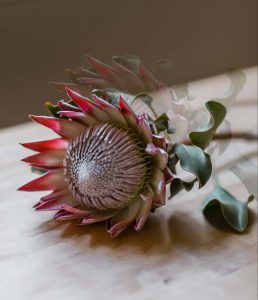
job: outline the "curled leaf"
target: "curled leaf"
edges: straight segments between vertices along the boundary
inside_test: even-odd
[[[32,166],[31,169],[32,172],[36,174],[42,175],[46,173],[48,171],[44,169],[39,167]]]
[[[196,179],[192,181],[189,182],[181,180],[180,178],[174,178],[171,183],[170,186],[170,199],[176,195],[177,194],[184,189],[184,190],[189,191],[192,189],[196,180]]]
[[[66,69],[65,70],[65,74],[71,79],[73,83],[78,83],[78,79],[80,76],[81,75],[77,72],[72,71],[72,70],[68,68]]]
[[[230,82],[230,86],[228,90],[223,97],[217,99],[215,100],[221,103],[225,106],[227,110],[231,107],[235,99],[235,98],[240,91],[244,85],[246,80],[246,76],[244,72],[241,70],[230,70],[227,72],[227,76],[229,77]]]
[[[61,110],[59,106],[57,105],[52,104],[52,103],[48,101],[46,102],[45,103],[45,107],[51,112],[54,117],[60,118],[60,115],[57,113]]]
[[[172,157],[169,157],[167,167],[168,165],[168,167],[174,175],[175,173],[176,175],[176,164],[178,163],[179,159],[177,155],[173,155]]]
[[[256,198],[257,196],[257,166],[251,161],[245,157],[242,157],[242,159],[234,165],[229,168],[229,170],[239,178],[246,188],[250,194],[253,194]]]
[[[189,145],[179,144],[175,144],[172,150],[173,153],[178,156],[180,163],[181,166],[184,170],[194,174],[199,182],[199,188],[200,188],[206,184],[209,179],[211,175],[212,170],[212,166],[210,158],[211,157],[200,148],[195,146]]]
[[[126,101],[130,106],[132,102],[134,97],[129,94],[125,93],[115,89],[109,88],[111,89],[102,89],[104,90],[98,89],[94,89],[92,92],[92,94],[97,96],[105,100],[113,105],[117,107],[119,106],[118,104],[120,96],[122,96],[125,101]]]
[[[156,128],[158,133],[163,131],[168,130],[169,126],[169,120],[168,116],[164,113],[161,115],[153,122]]]
[[[218,147],[219,155],[222,155],[226,150],[229,146],[231,142],[231,138],[221,141],[218,141]],[[230,132],[230,133],[232,132],[230,122],[228,120],[224,120],[221,127],[220,126],[219,132],[221,129],[221,132]]]
[[[151,105],[151,104],[153,100],[153,99],[149,94],[145,93],[141,93],[137,95],[136,96],[134,99],[134,101],[138,99],[142,99],[140,100],[143,101],[145,104],[150,105]]]
[[[154,119],[158,117],[158,115],[153,107],[153,97],[151,96],[147,93],[139,93],[134,97],[132,102],[129,104],[131,104],[133,109],[138,113],[142,113],[143,112],[148,115],[151,119]]]
[[[137,56],[131,55],[125,55],[123,56],[114,56],[113,55],[112,60],[115,61],[115,62],[123,65],[130,70],[136,73],[140,72],[139,71],[141,61],[140,60]]]
[[[248,224],[248,201],[244,202],[237,200],[234,196],[224,189],[218,185],[215,190],[204,199],[202,206],[202,210],[204,214],[209,210],[215,207],[219,207],[224,218],[229,225],[236,230],[242,233],[246,228]],[[251,201],[253,197],[252,196],[247,200]]]
[[[189,136],[193,144],[203,149],[205,149],[210,143],[217,129],[224,119],[224,118],[226,114],[226,108],[221,103],[214,101],[210,101],[206,103],[206,107],[210,113],[210,120],[207,125],[203,128],[202,127],[201,131],[191,132]]]

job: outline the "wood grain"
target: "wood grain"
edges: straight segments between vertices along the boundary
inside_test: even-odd
[[[51,221],[52,213],[45,212],[37,213],[31,208],[42,193],[28,193],[16,192],[17,187],[36,176],[30,173],[28,167],[18,161],[29,152],[18,145],[18,142],[54,137],[52,133],[34,124],[26,124],[0,130],[0,153],[1,157],[0,180],[0,241],[0,298],[8,300],[82,299],[97,300],[112,298],[126,300],[132,299],[147,300],[172,299],[211,300],[215,299],[238,300],[257,300],[257,230],[256,217],[257,209],[255,200],[250,206],[250,226],[244,234],[235,233],[218,216],[216,226],[212,226],[204,217],[200,211],[200,204],[203,198],[212,187],[212,181],[204,190],[181,194],[151,216],[143,230],[139,233],[129,230],[113,241],[105,231],[103,224],[92,225],[87,227],[77,227],[75,223]],[[230,114],[232,127],[238,129],[255,129],[257,124],[256,105],[235,107]],[[256,143],[232,142],[220,159],[223,164],[257,150]],[[247,192],[238,179],[226,169],[219,174],[223,185],[244,201],[247,196]]]

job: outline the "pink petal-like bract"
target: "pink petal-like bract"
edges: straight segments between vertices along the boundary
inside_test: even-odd
[[[58,220],[76,220],[81,225],[86,225],[98,222],[107,222],[107,231],[114,238],[130,225],[138,232],[143,226],[152,210],[165,204],[166,189],[165,184],[171,180],[172,176],[167,168],[168,156],[166,151],[167,145],[165,138],[158,136],[153,133],[147,117],[143,114],[138,116],[123,98],[119,98],[118,107],[95,95],[92,100],[79,94],[75,89],[65,88],[70,101],[66,102],[63,100],[58,102],[56,117],[31,116],[32,120],[52,130],[61,137],[50,140],[22,143],[23,147],[39,152],[23,159],[28,164],[46,171],[46,173],[19,188],[22,191],[51,191],[48,195],[44,196],[33,207],[37,210],[52,210],[56,211],[54,218]],[[94,80],[99,80],[98,76],[103,76],[107,80],[114,80],[122,72],[127,72],[131,76],[132,71],[125,67],[116,66],[119,70],[113,69],[88,56],[88,61],[96,71],[96,75],[93,71],[86,72],[80,69],[81,73],[93,74]],[[156,85],[151,76],[145,69],[139,69],[145,83]]]

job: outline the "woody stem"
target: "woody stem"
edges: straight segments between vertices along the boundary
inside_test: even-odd
[[[219,140],[236,139],[240,139],[250,141],[258,141],[258,135],[253,133],[237,131],[236,132],[232,132],[228,131],[230,132],[217,133],[213,136],[213,140]],[[189,140],[184,140],[182,143],[183,144],[190,145],[193,143]]]

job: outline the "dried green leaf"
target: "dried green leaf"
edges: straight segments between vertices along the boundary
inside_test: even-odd
[[[186,171],[190,172],[190,173],[194,174],[199,182],[199,188],[200,188],[206,184],[209,179],[211,175],[212,170],[212,166],[210,158],[211,157],[200,148],[192,145],[175,144],[172,150],[172,153],[177,155],[179,159],[181,167]]]
[[[224,218],[229,225],[236,230],[242,233],[246,228],[248,224],[248,201],[252,201],[252,195],[246,202],[242,202],[238,200],[231,194],[220,186],[217,186],[213,192],[204,199],[202,206],[202,210],[204,214],[209,210],[216,207],[219,207]]]
[[[156,128],[158,133],[164,131],[168,129],[169,125],[169,120],[168,116],[164,113],[161,115],[153,122]]]
[[[31,169],[32,172],[37,174],[42,175],[46,173],[48,171],[39,167],[32,166]]]
[[[143,92],[138,94],[134,97],[130,98],[133,100],[129,103],[136,112],[140,113],[144,112],[146,114],[152,119],[158,118],[158,116],[154,108],[153,107],[153,97],[148,94]]]
[[[226,114],[226,109],[221,103],[214,101],[210,101],[206,103],[206,107],[210,113],[210,120],[208,124],[198,132],[191,132],[189,136],[193,144],[203,149],[205,149],[210,143],[217,129],[224,119],[224,118]]]
[[[168,167],[174,175],[175,173],[176,175],[176,164],[178,163],[179,159],[177,155],[173,155],[172,157],[169,157],[167,167],[168,165]]]
[[[244,72],[241,70],[230,70],[227,72],[227,76],[229,77],[230,82],[230,86],[228,90],[223,97],[215,99],[215,101],[222,103],[226,108],[228,110],[232,105],[238,93],[240,92],[244,85],[246,80],[246,76]]]
[[[145,103],[145,104],[149,106],[152,103],[153,99],[149,94],[145,93],[141,93],[137,95],[136,95],[134,99],[134,101],[138,99],[139,99]]]
[[[65,70],[65,74],[71,79],[73,83],[78,83],[78,79],[80,76],[81,75],[77,72],[72,71],[72,70],[68,68],[66,69]]]
[[[137,73],[139,72],[139,69],[141,61],[137,56],[131,55],[126,55],[122,56],[114,56],[113,55],[112,60],[124,66],[134,72]]]
[[[105,90],[94,89],[92,92],[92,94],[94,94],[105,100],[113,105],[117,107],[119,106],[118,103],[120,96],[122,96],[125,101],[130,105],[133,100],[133,96],[127,94],[115,89],[103,89]]]
[[[189,182],[181,180],[180,178],[174,178],[171,183],[170,186],[170,195],[169,199],[170,199],[183,190],[190,191],[193,187],[196,180],[196,179],[192,181]]]
[[[241,181],[244,185],[248,192],[256,197],[258,196],[257,189],[257,165],[256,165],[250,160],[246,157],[243,156],[239,161],[229,168],[229,170],[237,176]]]
[[[45,107],[51,112],[54,117],[60,118],[60,114],[59,116],[58,112],[61,111],[60,107],[57,105],[52,104],[52,103],[48,101],[46,102],[45,103]]]

